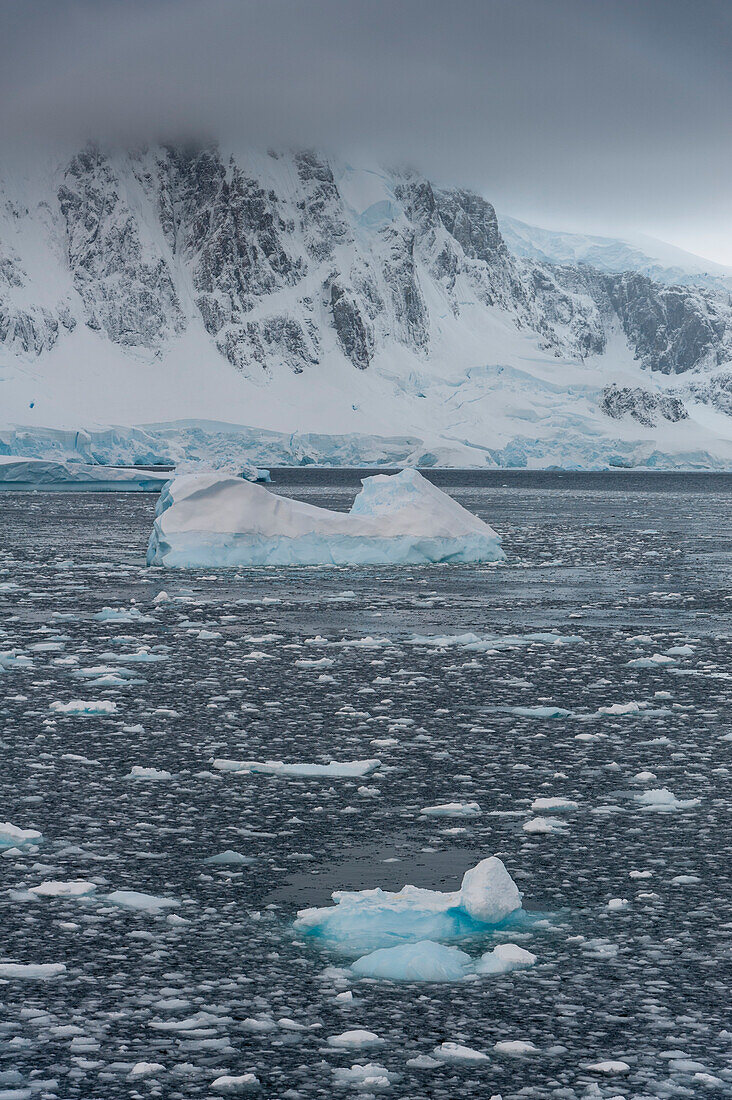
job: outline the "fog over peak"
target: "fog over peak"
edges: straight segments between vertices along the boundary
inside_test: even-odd
[[[161,140],[217,139],[236,147],[315,146],[363,161],[413,163],[434,178],[477,188],[501,209],[551,227],[614,234],[642,230],[723,263],[732,263],[732,220],[729,215],[729,181],[732,171],[729,119],[732,115],[732,8],[723,0],[648,0],[640,5],[629,0],[452,0],[267,0],[5,0],[0,11],[0,138],[5,146],[79,144],[92,137],[126,146]]]

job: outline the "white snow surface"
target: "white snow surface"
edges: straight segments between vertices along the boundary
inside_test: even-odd
[[[416,564],[435,562],[499,561],[505,557],[497,532],[411,468],[392,476],[378,475],[363,479],[362,488],[348,513],[333,511],[275,495],[262,486],[238,479],[212,475],[184,475],[169,482],[161,493],[147,555],[148,564],[170,567],[209,567],[279,565]]]

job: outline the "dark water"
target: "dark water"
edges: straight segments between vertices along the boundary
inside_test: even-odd
[[[456,473],[434,479],[502,532],[506,565],[164,573],[143,567],[154,498],[130,495],[0,493],[0,791],[0,819],[44,834],[38,849],[0,859],[0,962],[65,963],[59,978],[0,982],[0,1097],[207,1097],[219,1075],[257,1074],[260,1095],[275,1097],[369,1095],[342,1081],[336,1070],[373,1061],[386,1068],[394,1097],[687,1097],[732,1095],[732,1020],[730,1016],[730,706],[732,702],[730,553],[732,478],[724,475]],[[456,890],[465,869],[492,853],[500,856],[523,892],[525,909],[549,916],[518,931],[463,945],[473,956],[508,938],[538,955],[534,968],[448,985],[356,982],[343,976],[351,957],[330,955],[291,929],[297,908],[327,904],[332,889],[417,885]],[[364,780],[239,776],[212,770],[213,758],[323,762],[377,757],[383,768]],[[348,507],[357,486],[354,472],[275,471],[276,490],[331,507]],[[558,833],[527,833],[532,800],[558,795],[576,802]],[[417,1068],[406,1063],[449,1039],[485,1052],[491,1061]],[[155,913],[126,910],[105,900],[116,889],[177,899],[176,907]],[[45,880],[94,882],[96,899],[81,901],[28,893]],[[476,649],[411,642],[412,636],[466,634],[519,640]],[[370,1029],[383,1041],[368,1050],[336,1051],[326,1039],[353,1028]],[[424,805],[477,801],[482,814],[470,819],[421,817]],[[115,713],[80,717],[51,707],[75,699],[114,702]],[[683,805],[668,812],[648,811],[636,795],[667,787]],[[204,859],[229,848],[253,859],[245,865],[207,865]],[[519,1058],[493,1049],[504,1040],[531,1040],[537,1051]],[[135,765],[168,771],[167,781],[125,779]],[[571,712],[552,719],[519,715],[510,709],[545,706]],[[120,623],[93,618],[106,606],[142,612]],[[629,1070],[612,1078],[586,1067],[607,1060],[626,1062]],[[524,638],[537,630],[581,639],[553,645]],[[671,663],[642,667],[628,663],[679,648]],[[633,701],[641,710],[608,716],[600,708]],[[129,660],[143,646],[158,662]],[[349,987],[355,996],[350,1007],[334,997]],[[151,603],[163,588],[172,600]]]

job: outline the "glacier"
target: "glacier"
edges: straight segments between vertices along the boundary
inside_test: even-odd
[[[289,565],[418,564],[445,562],[496,562],[505,559],[499,535],[489,526],[411,468],[393,476],[377,475],[363,479],[361,490],[348,513],[337,512],[274,495],[260,485],[216,473],[183,475],[168,482],[161,494],[147,552],[147,565],[177,568]]]

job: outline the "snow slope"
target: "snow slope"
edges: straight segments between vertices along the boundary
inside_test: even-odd
[[[154,148],[136,154],[90,148],[21,165],[6,157],[0,169],[0,453],[124,463],[214,458],[267,465],[282,462],[564,466],[636,465],[726,467],[732,464],[732,311],[727,292],[705,286],[669,286],[637,271],[587,268],[581,248],[556,264],[517,257],[506,247],[492,205],[462,189],[437,189],[422,177],[339,163],[314,153],[256,154],[241,150]]]

